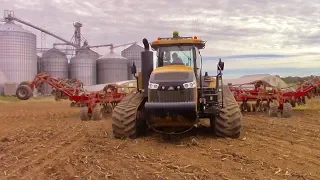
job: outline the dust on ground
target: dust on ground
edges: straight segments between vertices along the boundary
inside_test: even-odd
[[[121,140],[112,138],[111,119],[107,119],[99,121],[80,121],[78,116],[80,108],[69,108],[70,101],[64,101],[56,102],[49,98],[24,101],[16,101],[0,100],[0,179],[136,179],[256,179],[320,179],[320,117],[320,99],[309,100],[307,107],[298,107],[291,118],[272,118],[263,113],[244,113],[243,133],[239,139],[219,138],[215,137],[206,129],[195,130],[173,141],[164,141],[159,134],[151,132],[146,136],[133,140]]]

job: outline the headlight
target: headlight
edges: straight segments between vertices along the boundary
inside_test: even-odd
[[[159,85],[160,84],[151,83],[149,82],[148,88],[151,89],[158,89]]]
[[[183,84],[184,88],[188,89],[191,88],[195,88],[197,86],[196,81],[191,82],[185,83]]]

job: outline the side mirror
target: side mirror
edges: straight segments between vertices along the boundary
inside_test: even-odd
[[[135,62],[133,62],[133,65],[131,67],[131,72],[134,76],[136,73],[137,69],[135,65]]]
[[[221,61],[221,59],[220,57],[217,69],[220,70],[220,68],[222,72],[224,69],[224,62]]]

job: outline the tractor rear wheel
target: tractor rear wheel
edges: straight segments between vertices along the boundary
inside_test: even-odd
[[[228,87],[228,86],[223,85],[223,102],[224,107],[219,110],[220,111],[218,116],[216,116],[214,122],[212,122],[211,126],[213,126],[216,135],[221,137],[225,137],[238,138],[240,135],[242,127],[242,121],[243,117],[241,113],[241,111],[233,95]],[[222,99],[222,95],[220,92],[219,94],[219,100],[221,103]]]
[[[120,102],[117,105],[114,109],[112,115],[112,124],[113,134],[115,138],[132,138],[132,139],[136,138],[143,132],[146,127],[144,118],[139,118],[142,116],[141,115],[139,107],[144,104],[143,103],[144,99],[143,95],[138,92],[131,92]]]
[[[274,102],[270,102],[269,107],[270,105],[269,110],[268,112],[269,116],[273,117],[277,117],[278,115],[278,105]]]
[[[89,115],[88,111],[88,107],[84,106],[86,107],[81,107],[80,112],[80,119],[83,121],[87,121],[91,119],[91,117]]]
[[[286,102],[286,103],[283,104],[283,106],[282,117],[287,118],[291,117],[292,115],[292,105],[291,104]]]
[[[27,85],[21,85],[17,88],[16,92],[16,96],[21,100],[26,100],[30,98],[31,96],[32,98],[32,89]]]
[[[90,119],[95,120],[101,120],[103,116],[102,117],[102,113],[100,105],[96,104],[92,109],[92,118]]]

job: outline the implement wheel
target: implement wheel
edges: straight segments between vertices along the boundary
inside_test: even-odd
[[[247,112],[251,112],[253,110],[251,109],[252,105],[251,104],[247,102],[246,104],[246,108]]]
[[[269,112],[268,110],[268,112],[269,116],[273,117],[277,117],[278,115],[278,105],[274,102],[270,102]]]
[[[290,102],[292,107],[296,107],[296,100],[294,99],[293,98]]]
[[[16,92],[16,96],[21,100],[26,100],[30,98],[31,96],[32,98],[32,89],[27,85],[21,85],[17,88]]]
[[[225,137],[236,138],[240,137],[240,132],[241,134],[243,115],[242,117],[241,111],[232,93],[228,87],[229,86],[223,85],[223,100],[224,107],[219,110],[219,115],[215,117],[215,120],[210,121],[211,125],[211,128],[215,129],[214,130],[216,135],[220,137]],[[220,92],[219,94],[219,98],[218,98],[221,103],[222,100],[222,95]]]
[[[292,105],[289,103],[287,102],[283,104],[283,106],[282,117],[287,118],[291,117],[292,115]]]
[[[102,118],[102,113],[100,105],[97,104],[93,107],[92,112],[92,120],[101,120]]]
[[[70,105],[70,107],[75,107],[76,105],[76,103],[75,102],[71,102]]]
[[[81,107],[80,112],[80,119],[83,121],[87,121],[91,119],[91,117],[88,112],[88,107],[84,106],[86,107]]]

